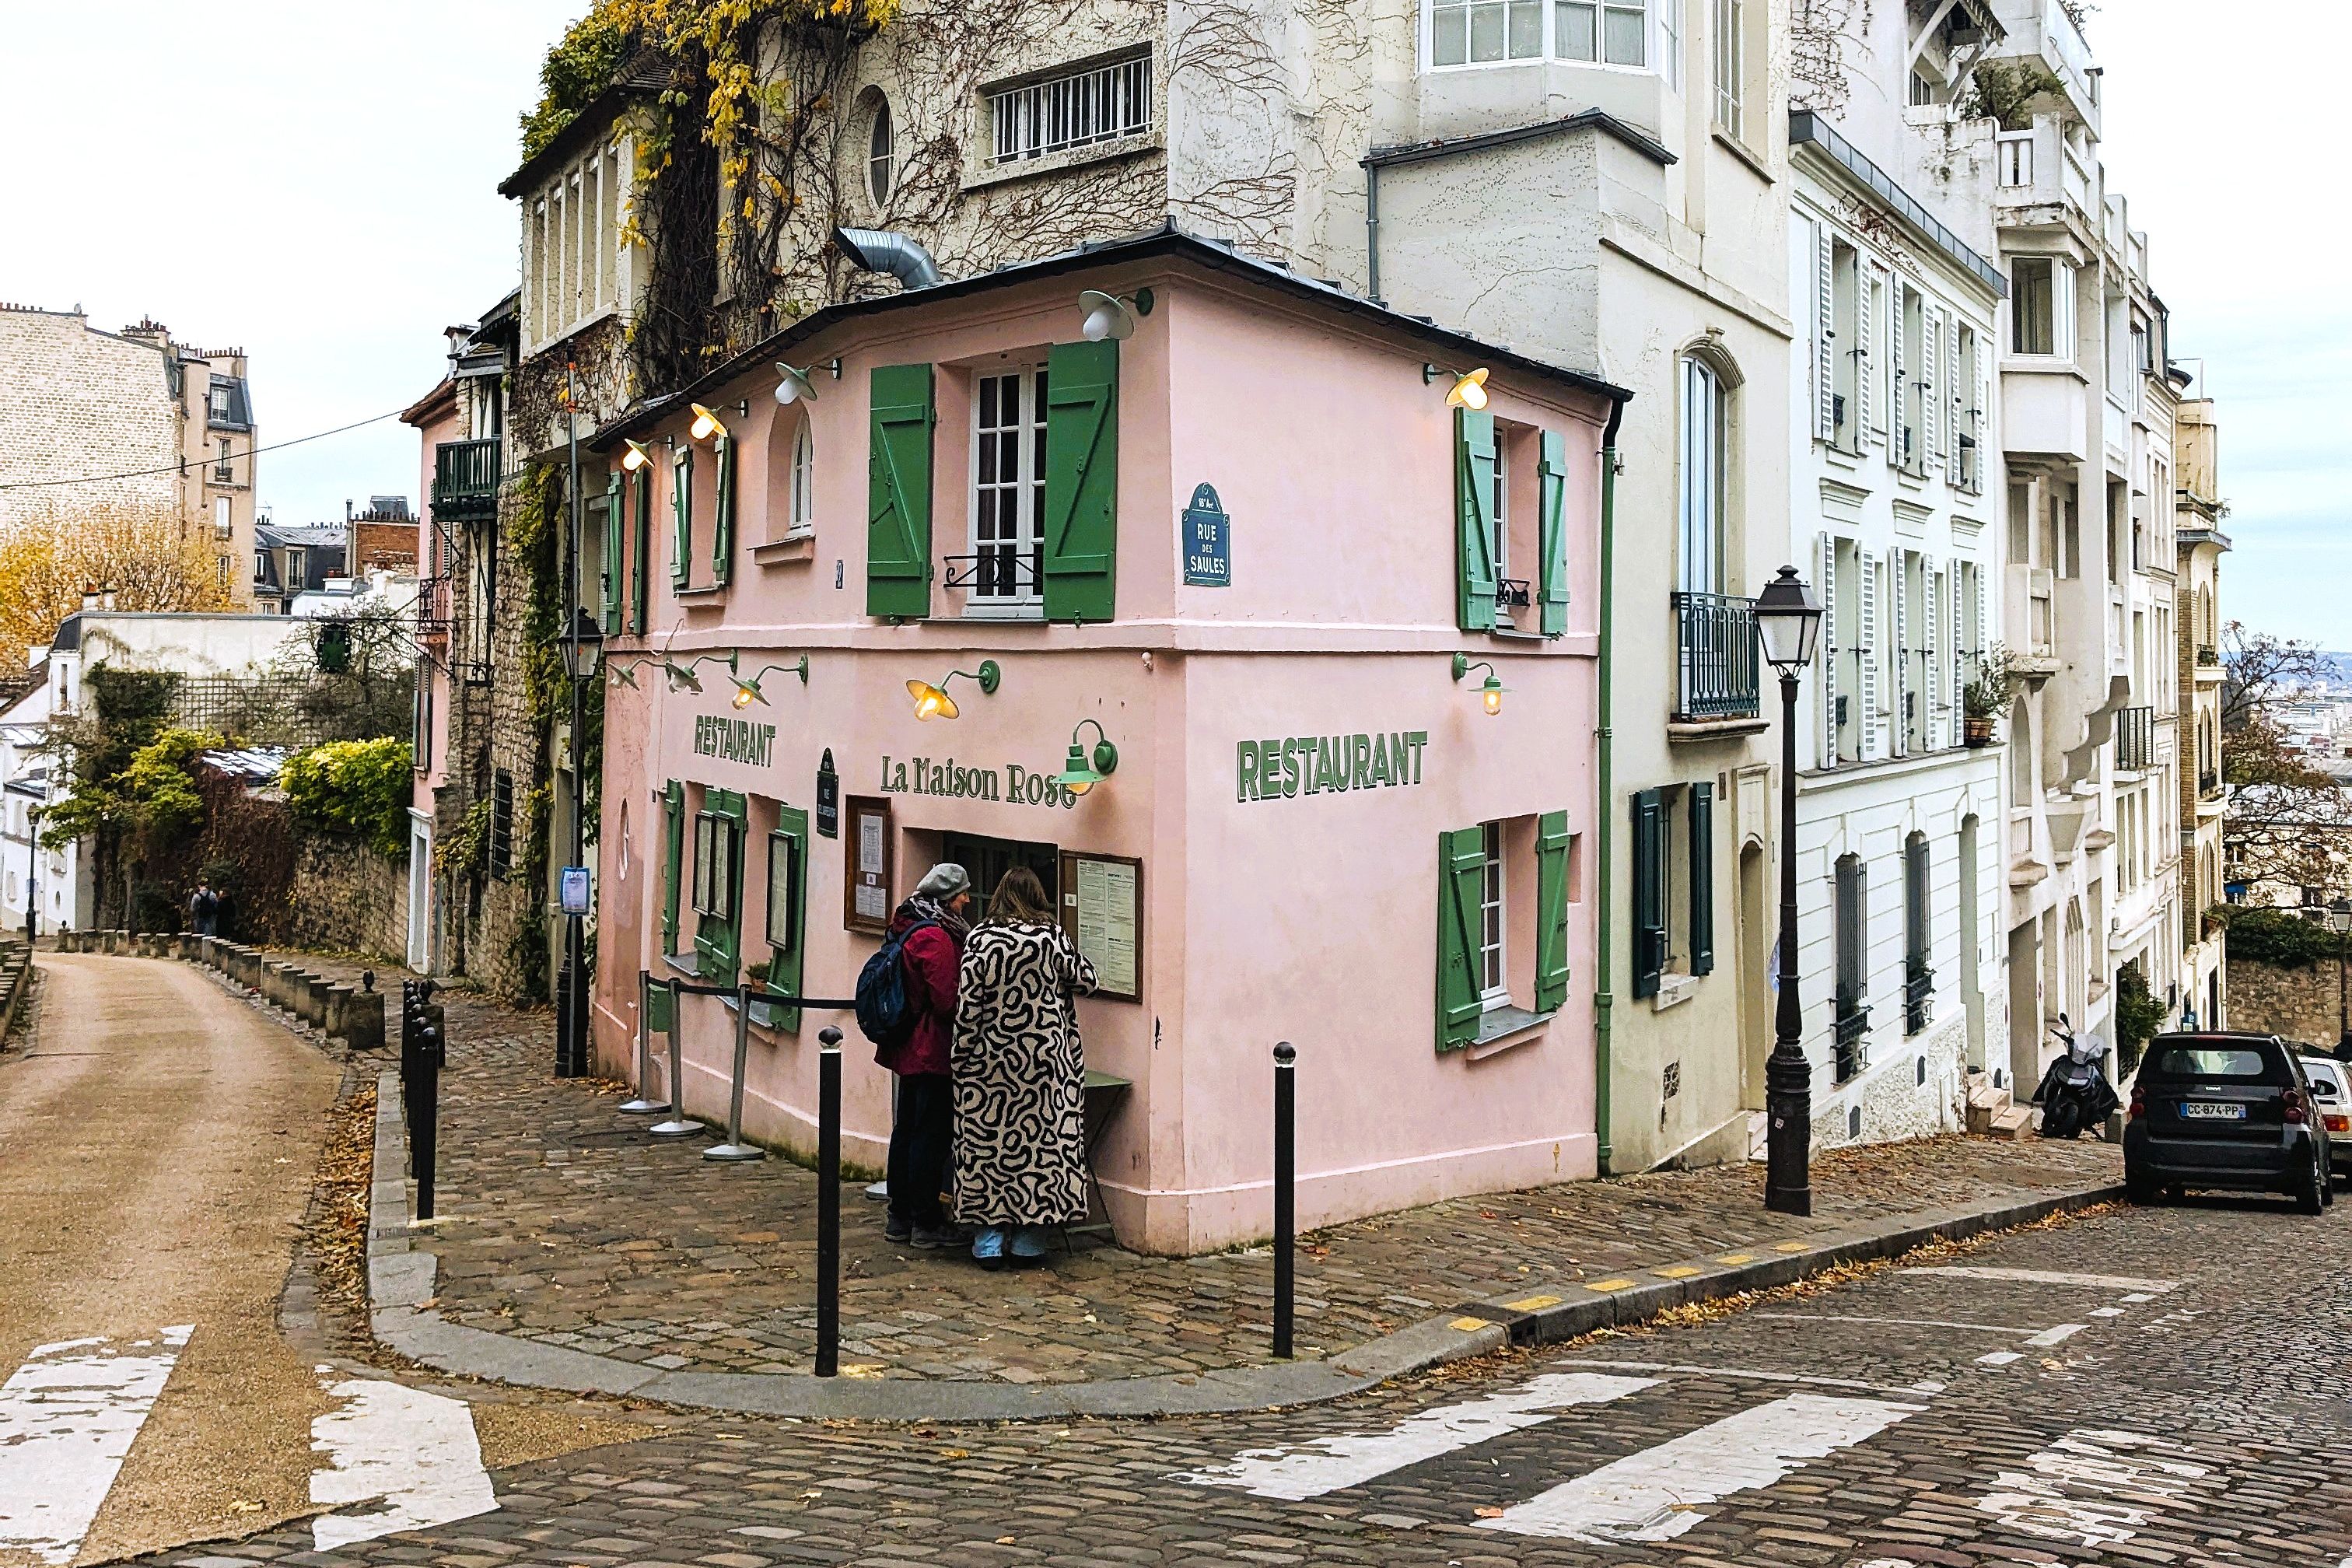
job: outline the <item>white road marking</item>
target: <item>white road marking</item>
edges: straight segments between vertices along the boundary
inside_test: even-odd
[[[2085,1315],[2096,1318],[2112,1318],[2125,1315],[2125,1309],[2118,1307],[2108,1307],[2092,1310]]]
[[[1976,1358],[1979,1364],[1997,1366],[2009,1364],[2023,1358],[2021,1352],[2011,1351],[2001,1351],[1988,1353]]]
[[[2179,1501],[2210,1473],[2208,1466],[2142,1453],[2147,1450],[2188,1451],[2161,1439],[2118,1430],[2078,1428],[2028,1460],[2028,1470],[2001,1472],[1978,1508],[2012,1527],[2046,1539],[2078,1542],[2084,1546],[2116,1545],[2130,1540],[2160,1507]]]
[[[2032,1335],[2023,1342],[2028,1347],[2045,1348],[2056,1345],[2084,1330],[2086,1325],[2076,1323],[2061,1323]]]
[[[1171,1478],[1187,1484],[1238,1488],[1256,1496],[1301,1500],[1365,1482],[1394,1470],[1453,1452],[1503,1434],[1549,1422],[1549,1411],[1577,1405],[1607,1403],[1655,1384],[1660,1380],[1579,1373],[1546,1373],[1514,1390],[1483,1399],[1436,1408],[1409,1417],[1383,1434],[1318,1438],[1305,1444],[1244,1452],[1229,1464]]]
[[[0,1389],[0,1548],[26,1550],[46,1563],[69,1563],[114,1483],[125,1458],[193,1331],[191,1325],[164,1329],[160,1352],[142,1341],[150,1354],[109,1354],[104,1339],[82,1339],[38,1346]]]
[[[311,1425],[312,1450],[329,1457],[332,1467],[312,1471],[310,1494],[314,1504],[366,1505],[317,1516],[312,1521],[315,1548],[324,1552],[398,1531],[424,1528],[490,1511],[499,1506],[482,1463],[470,1407],[459,1401],[380,1380],[349,1380],[326,1386],[344,1407],[317,1417]]]
[[[1499,1517],[1477,1521],[1477,1527],[1522,1535],[1574,1540],[1596,1544],[1667,1541],[1699,1523],[1702,1507],[1734,1493],[1771,1486],[1807,1460],[1827,1457],[1926,1408],[1922,1405],[1800,1394],[1747,1410],[1608,1465],[1507,1510]]]
[[[2178,1289],[2179,1281],[2125,1276],[2115,1276],[1980,1266],[1918,1266],[1904,1271],[1912,1275],[1967,1278],[2018,1282],[2074,1286],[2151,1293],[2143,1300]]]
[[[2015,1332],[2015,1326],[1983,1324],[1948,1321],[1859,1316],[1822,1313],[1769,1312],[1752,1311],[1745,1315],[1751,1318],[1806,1321],[1831,1321],[1901,1326],[1927,1327],[2008,1334]]]
[[[1921,1384],[1886,1385],[1855,1380],[1756,1369],[1578,1357],[1553,1364],[1570,1368],[1595,1367],[1614,1370],[1691,1374],[1886,1394],[1904,1394],[1935,1391]]]
[[[2122,1301],[2130,1304],[2138,1304],[2153,1300],[2157,1298],[2152,1294],[2142,1292],[2137,1292],[2122,1296]]]

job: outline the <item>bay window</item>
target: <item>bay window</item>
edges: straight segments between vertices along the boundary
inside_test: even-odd
[[[1675,71],[1681,0],[1430,0],[1427,59],[1433,68],[1546,58],[1638,69],[1652,67],[1651,9],[1654,3],[1661,8],[1662,48],[1669,72]]]

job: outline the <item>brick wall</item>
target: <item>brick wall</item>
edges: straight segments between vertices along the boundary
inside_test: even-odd
[[[417,563],[418,530],[414,520],[404,521],[354,521],[351,525],[357,553],[350,568],[354,576],[374,567],[415,573]]]
[[[2331,1048],[2339,1035],[2337,965],[2326,962],[2304,969],[2287,969],[2232,957],[2227,961],[2226,980],[2230,1028],[2276,1033],[2285,1037]]]

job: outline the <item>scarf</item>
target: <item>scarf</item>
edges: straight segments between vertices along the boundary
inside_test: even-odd
[[[919,894],[909,896],[900,906],[899,913],[911,915],[915,921],[935,922],[949,933],[960,949],[969,936],[970,925],[968,921],[949,911],[940,902],[929,897]]]

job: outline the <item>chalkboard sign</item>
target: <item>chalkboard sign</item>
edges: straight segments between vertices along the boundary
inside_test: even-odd
[[[829,747],[823,752],[817,773],[815,789],[815,808],[816,828],[820,836],[829,838],[837,837],[839,829],[839,779]]]
[[[1184,581],[1187,585],[1225,587],[1230,585],[1230,521],[1212,484],[1199,484],[1181,517],[1184,556]]]

